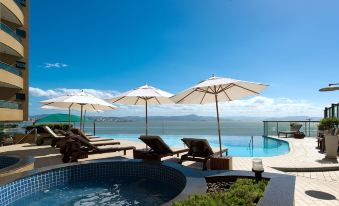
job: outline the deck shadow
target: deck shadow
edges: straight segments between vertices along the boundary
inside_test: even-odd
[[[308,190],[304,192],[309,196],[310,196],[314,198],[325,200],[336,200],[336,197],[333,195],[325,192],[314,190]]]

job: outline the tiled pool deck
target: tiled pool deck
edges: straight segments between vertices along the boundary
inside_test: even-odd
[[[317,144],[315,138],[298,139],[286,138],[282,138],[290,143],[291,152],[287,154],[279,156],[262,158],[265,166],[265,172],[284,173],[296,176],[295,201],[295,205],[339,205],[339,163],[336,161],[332,161],[324,159],[324,154],[319,153],[316,148]],[[38,146],[27,144],[21,144],[19,145],[15,145],[3,147],[0,147],[0,153],[3,154],[32,155],[36,159],[35,164],[35,168],[40,168],[45,166],[49,166],[57,164],[62,164],[60,155],[58,149],[52,148],[49,146]],[[233,157],[233,169],[240,170],[251,170],[252,158],[248,157]],[[90,155],[89,159],[113,158],[112,157],[118,158],[122,157],[127,158],[132,158],[132,152],[128,151],[126,156],[121,152],[102,154]],[[121,142],[121,146],[130,146],[132,145],[138,148],[144,148],[145,146],[140,142],[135,142],[124,140],[118,140]],[[201,165],[190,162],[185,162],[185,165],[195,168],[196,167],[201,168]],[[173,157],[166,160],[168,161],[177,160]],[[278,167],[286,172],[283,172],[276,169]],[[315,172],[310,172],[310,171],[318,170]]]

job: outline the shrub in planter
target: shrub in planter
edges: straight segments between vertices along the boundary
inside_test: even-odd
[[[254,206],[259,200],[263,196],[268,180],[262,180],[258,182],[256,180],[252,179],[239,178],[230,188],[227,192],[221,192],[211,193],[200,195],[195,195],[191,196],[187,199],[179,202],[173,203],[173,206],[214,206],[221,205],[230,206],[239,205]]]
[[[291,124],[290,122],[290,127],[296,127],[301,125],[303,124],[293,122]]]
[[[339,123],[339,119],[334,117],[332,118],[325,118],[321,119],[319,124],[318,127],[319,130],[327,130],[332,129],[338,127]]]

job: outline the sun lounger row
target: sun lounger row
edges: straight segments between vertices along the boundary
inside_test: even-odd
[[[156,160],[160,162],[162,158],[176,155],[178,158],[180,154],[182,154],[179,161],[179,165],[185,161],[194,161],[203,163],[203,170],[207,170],[207,161],[217,154],[213,150],[206,139],[192,138],[185,138],[181,139],[184,144],[187,148],[181,149],[172,149],[166,144],[160,136],[141,136],[138,138],[150,148],[146,149],[137,149],[133,146],[121,147],[116,147],[121,143],[109,138],[101,138],[97,136],[89,136],[78,129],[72,129],[68,132],[60,131],[58,135],[52,129],[45,125],[44,128],[49,135],[53,138],[52,145],[60,148],[60,151],[63,156],[63,162],[74,162],[82,158],[87,158],[89,154],[93,154],[102,153],[123,151],[125,156],[128,149],[129,150],[133,150],[133,155],[135,159]],[[227,154],[228,150],[225,149],[221,152]]]
[[[182,141],[188,148],[176,150],[172,149],[163,141],[161,137],[157,136],[141,136],[139,139],[145,143],[150,149],[146,150],[134,150],[133,152],[134,158],[139,159],[144,159],[161,160],[161,158],[176,155],[179,157],[179,154],[184,153],[181,157],[179,161],[180,164],[186,161],[194,161],[203,163],[203,170],[207,170],[207,161],[216,155],[216,154],[211,147],[206,139],[190,138],[183,138]],[[224,149],[222,152],[227,154],[228,150]]]

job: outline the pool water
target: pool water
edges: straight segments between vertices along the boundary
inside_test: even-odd
[[[289,152],[289,145],[287,141],[280,140],[268,137],[262,136],[253,136],[253,142],[251,136],[222,136],[222,144],[223,148],[228,148],[228,153],[230,156],[247,157],[267,157],[280,155],[285,154]],[[171,147],[183,147],[182,138],[203,138],[207,139],[212,148],[219,148],[219,143],[218,136],[208,135],[199,136],[197,135],[161,135],[162,139]],[[96,134],[99,136],[106,137],[110,137],[116,139],[120,139],[136,141],[141,141],[137,138],[141,135],[133,134],[113,134]]]
[[[21,199],[10,205],[15,206],[46,206],[44,205],[53,206],[88,206],[99,205],[106,206],[110,205],[121,206],[130,206],[134,205],[143,206],[153,206],[160,205],[170,200],[177,195],[177,189],[170,185],[162,182],[146,178],[134,177],[114,177],[107,179],[82,181],[40,192]]]

